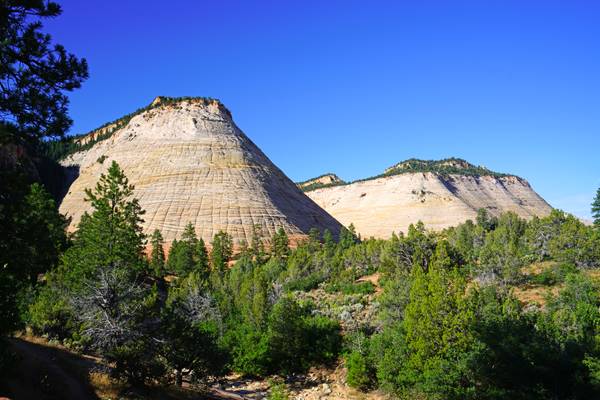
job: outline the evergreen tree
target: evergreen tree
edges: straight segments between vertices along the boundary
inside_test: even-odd
[[[560,235],[561,227],[566,221],[566,216],[564,212],[559,210],[552,210],[550,214],[542,218],[535,216],[530,220],[524,233],[524,239],[528,256],[540,261],[547,259],[551,256],[551,251],[550,247],[552,242]]]
[[[343,250],[349,248],[357,242],[356,230],[353,224],[351,223],[348,228],[342,227],[340,232],[339,245]]]
[[[557,260],[567,262],[581,268],[594,268],[600,266],[600,242],[597,231],[592,227],[586,225],[573,215],[567,215],[560,225],[559,233],[551,239],[548,246],[552,257]]]
[[[141,208],[137,199],[132,198],[134,187],[130,185],[126,176],[117,163],[113,161],[107,174],[102,174],[94,190],[86,189],[86,200],[90,202],[93,209],[91,214],[85,213],[82,217],[74,237],[73,246],[65,254],[63,258],[63,272],[71,276],[70,281],[75,284],[79,282],[79,278],[93,276],[99,267],[121,267],[129,269],[132,273],[141,272],[146,265],[146,259],[144,255],[145,239],[141,225],[144,212]]]
[[[264,250],[264,245],[261,239],[262,233],[262,229],[260,225],[252,225],[251,241],[249,250],[251,255],[255,261],[259,264],[264,263],[266,255],[265,248]]]
[[[492,281],[499,280],[504,284],[514,283],[521,278],[522,255],[524,251],[524,242],[523,237],[526,225],[525,221],[515,214],[511,212],[507,212],[498,220],[496,228],[487,234],[484,245],[480,252],[479,277],[486,281]]]
[[[0,57],[2,64],[0,71],[0,115],[4,121],[11,121],[19,127],[18,133],[23,137],[36,140],[43,137],[62,136],[72,123],[67,114],[68,98],[64,93],[79,88],[81,84],[88,76],[86,59],[78,59],[59,44],[52,46],[50,35],[41,33],[42,19],[58,17],[62,11],[59,5],[53,1],[29,0],[5,0],[0,3],[0,35],[2,42],[0,49]]]
[[[432,263],[438,267],[444,270],[450,270],[458,265],[458,257],[456,253],[447,240],[440,240],[436,245],[434,253],[432,257]]]
[[[425,273],[420,266],[416,265],[413,271],[413,281],[410,292],[410,301],[405,310],[405,318],[402,326],[405,333],[406,357],[397,380],[400,388],[404,392],[414,390],[432,395],[442,395],[460,398],[466,394],[471,383],[468,379],[463,358],[470,350],[474,342],[471,326],[474,320],[474,314],[470,307],[465,295],[466,281],[456,273],[444,271],[434,263],[429,267],[429,272]]]
[[[62,45],[52,45],[50,36],[41,32],[42,20],[60,15],[61,9],[54,1],[2,0],[0,4],[0,152],[0,252],[0,334],[5,334],[21,326],[23,310],[31,299],[31,287],[36,285],[38,274],[45,272],[56,266],[60,252],[64,250],[67,243],[65,233],[66,220],[59,214],[54,202],[41,186],[32,182],[44,176],[50,168],[36,168],[36,164],[44,161],[33,151],[44,144],[39,138],[62,136],[72,123],[67,114],[68,98],[64,93],[76,89],[87,76],[87,63],[66,52]],[[4,345],[0,342],[0,370],[8,359],[13,362],[13,357],[5,357]]]
[[[334,249],[335,245],[335,242],[332,234],[330,230],[326,229],[323,234],[323,239],[324,247],[330,252]]]
[[[596,195],[592,204],[592,215],[594,222],[595,227],[599,229],[600,229],[600,188],[596,191]]]
[[[181,241],[187,244],[190,249],[195,249],[197,245],[198,239],[195,230],[195,226],[190,222],[188,222],[185,227],[183,233],[181,237]]]
[[[282,227],[280,227],[273,236],[272,241],[272,246],[271,250],[272,256],[278,259],[284,259],[288,256],[290,251],[289,246],[289,240],[287,235]]]
[[[165,264],[164,241],[160,230],[156,229],[153,233],[151,237],[150,243],[152,248],[151,252],[150,261],[150,267],[154,274],[158,277],[163,277],[165,272]]]
[[[175,274],[177,270],[176,263],[176,258],[177,258],[176,254],[179,247],[179,244],[177,239],[173,239],[169,248],[167,260],[166,258],[166,268],[167,272],[171,274]]]
[[[171,274],[172,273],[182,277],[193,271],[194,265],[192,249],[182,240],[178,241],[174,239],[171,246],[167,262],[167,268]]]
[[[222,278],[227,269],[229,260],[231,259],[233,250],[233,243],[231,237],[226,232],[220,231],[213,237],[212,250],[210,255],[212,268]]]
[[[210,269],[209,268],[209,261],[208,252],[204,241],[201,237],[196,244],[195,254],[195,258],[196,270],[201,278],[205,280],[208,278]]]
[[[488,211],[484,208],[480,208],[477,212],[477,219],[476,217],[477,225],[487,231],[494,230],[498,222],[497,217],[490,217]]]
[[[61,300],[72,309],[72,314],[78,323],[78,333],[89,339],[89,345],[110,362],[115,363],[115,373],[133,383],[140,383],[160,372],[160,366],[156,361],[153,343],[155,338],[152,329],[157,318],[154,311],[158,294],[140,279],[146,273],[145,238],[141,226],[143,210],[139,206],[138,200],[132,197],[134,189],[116,162],[112,162],[107,174],[102,174],[94,190],[86,190],[87,199],[92,205],[92,213],[83,215],[73,240],[73,246],[65,252],[60,268],[48,280],[58,290],[54,292],[64,297],[54,299],[56,307],[61,307]]]
[[[4,182],[9,183],[15,183],[15,186],[5,187],[6,191],[0,194],[0,334],[6,333],[18,327],[21,322],[18,307],[18,294],[37,282],[38,275],[51,269],[57,265],[60,253],[64,250],[67,244],[67,239],[65,234],[66,220],[58,211],[54,201],[41,185],[35,183],[28,187],[17,178],[17,182]],[[0,171],[1,175],[7,172]]]
[[[227,358],[218,342],[222,332],[222,322],[220,313],[213,299],[209,293],[203,292],[203,278],[197,273],[193,272],[181,279],[169,289],[167,303],[161,315],[161,332],[162,338],[160,352],[167,363],[175,372],[175,384],[181,386],[184,372],[193,373],[195,377],[201,379],[206,376],[215,376],[221,371]]]
[[[171,272],[182,277],[195,270],[196,268],[196,257],[195,253],[198,251],[199,241],[196,235],[194,226],[189,222],[185,227],[180,240],[178,241],[174,238],[169,254],[168,267]]]

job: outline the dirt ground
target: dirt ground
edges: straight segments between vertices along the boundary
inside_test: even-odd
[[[19,400],[67,400],[166,399],[203,399],[222,400],[267,399],[272,381],[285,382],[290,399],[307,400],[329,399],[334,400],[381,400],[389,398],[379,392],[362,393],[349,387],[345,383],[346,372],[342,364],[326,368],[312,368],[308,373],[284,377],[271,377],[263,379],[249,379],[233,374],[222,379],[217,383],[202,391],[192,387],[177,388],[152,387],[143,392],[126,391],[123,385],[110,380],[106,372],[106,367],[99,358],[77,354],[58,344],[50,343],[44,338],[25,336],[8,339],[14,358],[14,368],[7,376],[3,377],[0,388],[0,399],[5,398]]]

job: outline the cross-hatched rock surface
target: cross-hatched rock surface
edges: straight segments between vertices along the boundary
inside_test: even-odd
[[[339,233],[340,224],[297,188],[234,123],[228,110],[218,101],[197,98],[161,104],[156,99],[151,108],[135,116],[108,138],[93,145],[90,149],[73,154],[62,161],[62,165],[75,165],[79,167],[79,175],[70,187],[60,206],[60,211],[73,218],[69,229],[74,230],[84,211],[90,211],[90,204],[84,201],[84,189],[94,187],[101,173],[105,173],[113,160],[117,161],[135,188],[135,194],[145,212],[143,226],[147,234],[159,228],[167,242],[180,237],[186,224],[193,223],[199,236],[209,243],[217,232],[224,231],[231,235],[235,243],[250,242],[254,226],[259,226],[257,231],[263,239],[271,237],[281,226],[293,241],[302,238],[313,227],[323,231],[328,228],[335,236]]]
[[[528,182],[516,176],[473,176],[457,174],[446,175],[433,172],[419,172],[402,174],[355,182],[350,184],[323,188],[307,192],[307,195],[344,225],[354,224],[358,233],[365,237],[389,238],[393,232],[406,232],[409,225],[422,221],[428,229],[439,230],[462,223],[469,219],[475,221],[479,208],[486,208],[491,215],[499,215],[504,212],[511,211],[526,219],[536,216],[546,216],[553,208],[532,189]]]

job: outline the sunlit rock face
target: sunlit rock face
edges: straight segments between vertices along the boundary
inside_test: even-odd
[[[271,237],[281,227],[294,240],[305,236],[311,228],[328,229],[335,235],[339,234],[340,224],[297,188],[233,122],[230,112],[219,101],[197,98],[163,102],[158,97],[149,108],[120,125],[109,138],[96,143],[88,150],[75,153],[63,160],[62,165],[79,165],[79,176],[72,184],[61,204],[60,211],[73,218],[69,229],[74,230],[84,211],[90,211],[90,204],[84,201],[84,189],[94,187],[101,173],[105,173],[113,160],[117,161],[135,188],[135,194],[145,212],[143,226],[147,234],[158,228],[168,242],[180,236],[189,221],[195,225],[198,235],[209,243],[218,231],[228,232],[237,244],[250,241],[254,230],[264,239]]]
[[[345,185],[333,186],[310,191],[306,194],[344,225],[354,224],[358,233],[364,237],[389,238],[393,232],[406,232],[410,224],[422,221],[427,229],[439,230],[462,223],[468,219],[475,220],[478,208],[486,208],[490,214],[497,216],[506,211],[511,211],[526,219],[536,216],[544,216],[550,213],[552,207],[538,195],[524,179],[515,176],[511,176],[444,174],[433,172],[407,172],[399,174],[360,181]]]

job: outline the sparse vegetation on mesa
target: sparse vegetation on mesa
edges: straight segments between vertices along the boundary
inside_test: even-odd
[[[496,172],[488,169],[482,166],[476,166],[462,159],[453,157],[440,160],[432,160],[408,159],[386,169],[384,173],[374,176],[355,180],[350,182],[341,181],[325,184],[318,182],[318,179],[333,174],[324,174],[318,177],[302,182],[297,184],[306,192],[318,189],[336,186],[347,185],[358,182],[362,182],[392,176],[408,173],[425,173],[429,172],[438,174],[446,177],[451,175],[474,176],[472,177],[490,176],[499,178],[513,176],[515,175]],[[307,186],[306,182],[317,181]]]
[[[448,175],[455,174],[473,176],[491,176],[498,177],[513,176],[508,174],[500,173],[492,171],[482,166],[476,166],[462,159],[452,157],[439,160],[422,160],[413,158],[406,160],[386,169],[384,175],[394,175],[403,173],[418,172],[432,172],[444,175]]]
[[[77,152],[88,150],[98,143],[111,137],[118,131],[127,125],[132,118],[144,112],[155,108],[186,101],[203,101],[207,103],[216,102],[220,104],[219,100],[208,97],[189,97],[191,96],[177,97],[159,96],[160,101],[155,101],[148,105],[115,120],[104,124],[97,128],[85,134],[70,136],[44,142],[42,151],[50,158],[54,160],[59,161]],[[93,133],[97,133],[92,137]]]
[[[342,180],[336,175],[332,173],[326,173],[317,177],[300,182],[297,183],[297,185],[302,191],[306,192],[317,189],[329,187],[343,185],[347,183]],[[319,181],[323,178],[330,178],[332,182],[326,183]]]

